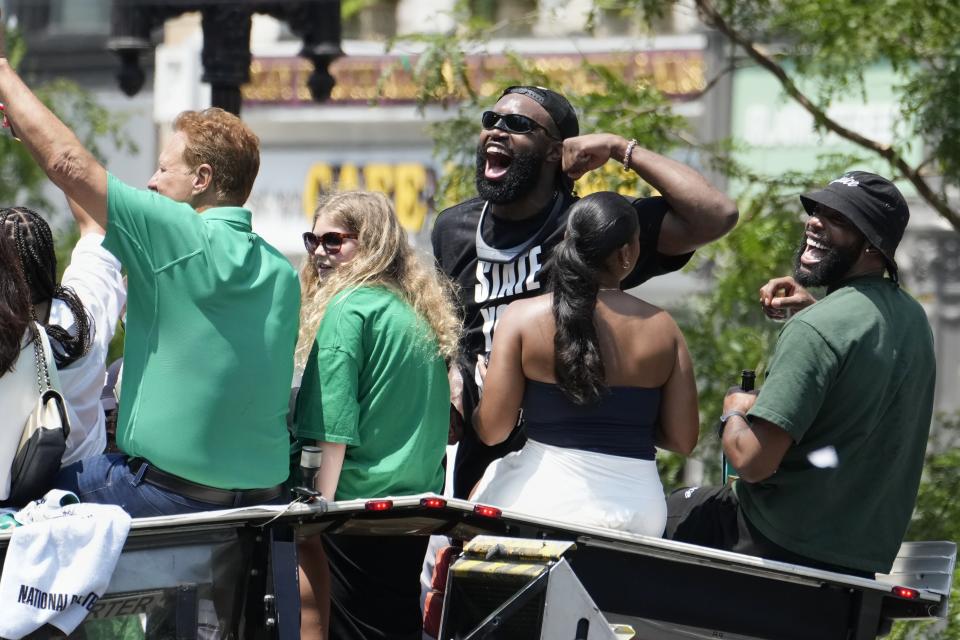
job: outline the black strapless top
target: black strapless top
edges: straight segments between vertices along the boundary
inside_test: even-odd
[[[610,387],[608,392],[596,405],[580,406],[569,401],[557,385],[527,379],[523,403],[526,436],[544,444],[652,461],[655,457],[654,432],[658,423],[661,393],[659,388],[628,387],[620,386]]]

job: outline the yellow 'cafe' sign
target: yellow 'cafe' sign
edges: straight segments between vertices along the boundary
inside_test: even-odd
[[[434,197],[436,189],[436,175],[433,167],[420,163],[386,163],[374,162],[363,164],[346,163],[340,164],[319,162],[312,165],[307,172],[302,193],[303,214],[311,221],[320,196],[335,190],[352,190],[361,189],[379,191],[392,198],[398,218],[404,228],[413,233],[419,233],[423,228],[428,214],[434,207]],[[581,177],[576,183],[576,192],[582,196],[607,188],[614,176],[613,182],[619,183],[618,191],[626,196],[636,195],[641,185],[636,174],[623,174],[619,164],[611,162]]]
[[[302,196],[304,214],[311,220],[320,195],[336,190],[352,190],[361,189],[381,192],[392,197],[397,216],[403,227],[412,232],[420,231],[431,208],[436,182],[434,169],[421,163],[369,163],[359,166],[352,163],[337,165],[320,162],[312,165],[307,173]]]

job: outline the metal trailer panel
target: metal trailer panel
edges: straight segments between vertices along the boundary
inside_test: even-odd
[[[245,625],[239,636],[296,637],[291,626],[265,628],[263,596],[274,592],[263,567],[258,581],[252,579],[250,562],[270,563],[274,530],[287,526],[300,535],[311,535],[325,530],[375,535],[402,533],[412,535],[444,534],[467,539],[479,534],[575,541],[579,550],[570,558],[571,566],[598,605],[612,620],[629,619],[679,630],[689,627],[740,637],[839,637],[842,629],[852,638],[874,638],[886,620],[940,617],[945,616],[957,547],[953,542],[905,543],[891,573],[871,580],[676,542],[533,517],[508,511],[492,518],[476,512],[474,502],[444,498],[439,507],[422,506],[423,496],[396,497],[385,511],[367,511],[366,500],[256,507],[135,520],[107,595],[115,598],[167,584],[224,585],[248,616],[234,615],[230,625]],[[890,591],[893,585],[915,588],[919,593],[915,599],[899,598]],[[288,562],[276,588],[292,593],[288,578],[292,571]],[[0,560],[5,553],[10,531],[0,532]]]

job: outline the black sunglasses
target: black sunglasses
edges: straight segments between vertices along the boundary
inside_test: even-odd
[[[549,138],[556,140],[560,139],[551,134],[547,128],[529,117],[519,114],[499,114],[493,111],[484,111],[481,117],[481,123],[484,129],[500,128],[500,129],[511,133],[522,134],[530,134],[536,129],[541,129]]]
[[[337,254],[341,251],[344,239],[358,239],[357,234],[331,231],[318,236],[311,232],[304,232],[302,236],[306,251],[311,255],[315,253],[318,247],[322,245],[326,253],[332,255]]]

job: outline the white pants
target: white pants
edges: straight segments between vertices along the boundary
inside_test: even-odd
[[[658,537],[662,536],[666,520],[666,503],[655,461],[630,458],[547,445],[529,439],[522,449],[490,464],[475,491],[472,501],[530,515]]]

